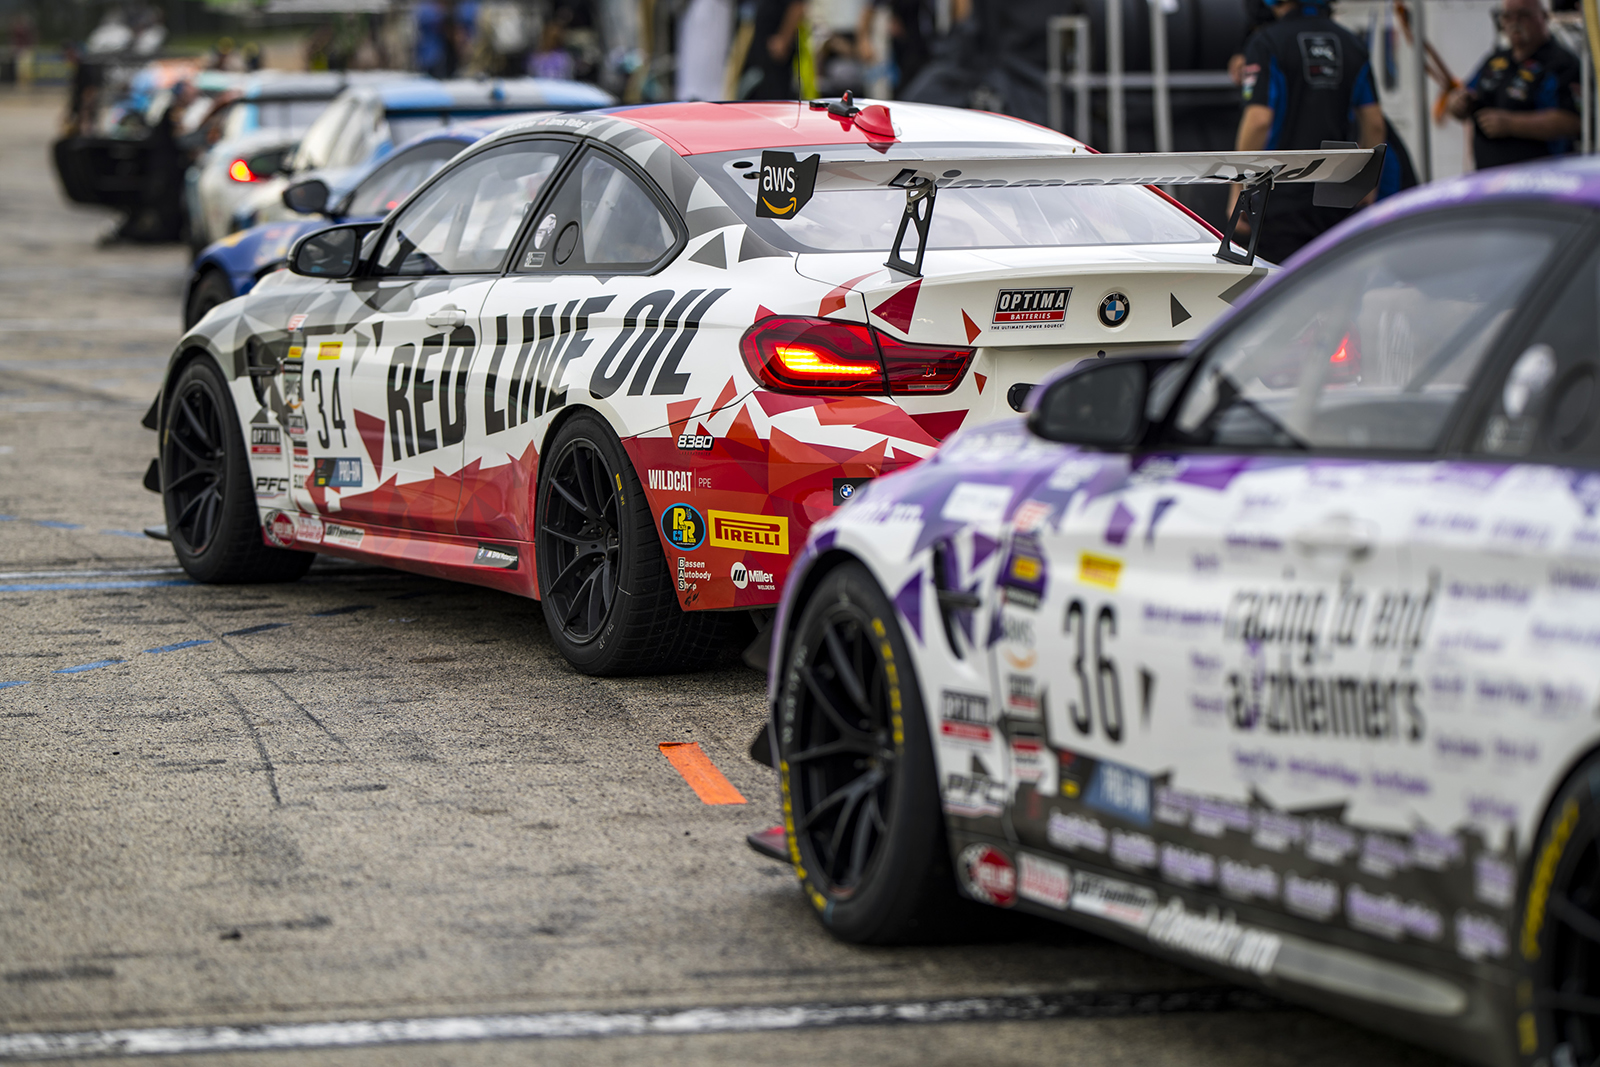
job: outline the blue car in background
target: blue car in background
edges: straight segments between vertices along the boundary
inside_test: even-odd
[[[345,190],[334,190],[319,177],[307,177],[289,187],[284,196],[313,213],[255,226],[212,243],[195,259],[184,292],[184,326],[190,328],[215,306],[250,291],[261,277],[283,266],[289,249],[302,236],[335,222],[379,220],[462,149],[501,126],[525,116],[510,114],[425,132],[359,171]]]

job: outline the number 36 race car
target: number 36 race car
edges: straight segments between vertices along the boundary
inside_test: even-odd
[[[1348,199],[1369,187],[1374,153],[1356,152],[1100,157],[1066,137],[1008,118],[923,106],[831,103],[681,104],[540,117],[500,130],[454,160],[381,221],[335,226],[301,239],[287,269],[210,312],[180,342],[150,424],[160,429],[159,459],[145,481],[164,493],[168,529],[179,561],[202,582],[285,580],[301,575],[318,551],[538,596],[558,648],[581,671],[609,673],[691,667],[722,647],[732,611],[771,609],[806,532],[867,481],[923,459],[957,427],[1011,413],[1035,382],[1066,362],[1191,337],[1266,274],[1149,182],[1299,180]]]
[[[1591,1065],[1600,1054],[1600,371],[1600,167],[1587,163],[1491,172],[1383,202],[1319,243],[1181,353],[1092,360],[1055,375],[1036,390],[1030,415],[958,432],[928,461],[872,484],[816,528],[792,569],[774,630],[769,749],[781,777],[785,832],[751,837],[789,859],[823,922],[845,940],[879,942],[907,938],[956,895],[1060,919],[1243,980],[1485,1065]]]

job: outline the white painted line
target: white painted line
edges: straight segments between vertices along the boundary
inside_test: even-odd
[[[182,332],[180,322],[174,317],[133,317],[117,319],[0,319],[0,333],[37,332],[53,333],[88,332],[154,331],[177,334]]]
[[[157,568],[108,569],[90,570],[65,570],[18,572],[0,571],[0,581],[19,580],[23,579],[121,577],[148,576],[178,576],[184,573],[180,567],[163,567]]]
[[[1227,987],[1186,990],[1022,995],[876,1003],[715,1007],[602,1012],[586,1011],[237,1026],[131,1028],[83,1032],[0,1034],[0,1061],[46,1060],[89,1056],[131,1056],[358,1047],[398,1044],[520,1039],[601,1038],[657,1034],[688,1035],[737,1032],[762,1032],[847,1026],[1141,1016],[1174,1013],[1277,1010],[1281,1005],[1263,994]]]

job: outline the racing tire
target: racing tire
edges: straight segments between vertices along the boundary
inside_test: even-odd
[[[603,419],[585,410],[564,421],[541,460],[536,507],[535,554],[542,611],[555,647],[576,670],[591,676],[616,676],[687,671],[709,666],[726,651],[731,621],[726,613],[682,611],[645,494],[620,442]]]
[[[851,943],[892,944],[946,939],[953,921],[967,911],[956,893],[923,700],[895,609],[864,565],[850,561],[828,572],[802,609],[783,663],[777,712],[782,810],[791,863],[816,914],[837,938]]]
[[[185,310],[185,330],[191,329],[213,308],[235,297],[232,287],[224,272],[214,269],[206,269],[192,288]]]
[[[209,584],[276,583],[300,579],[316,559],[313,553],[276,548],[264,543],[250,472],[232,396],[221,373],[209,359],[196,359],[182,369],[172,388],[163,420],[160,463],[163,502],[171,543],[182,568],[196,581]]]
[[[1514,1006],[1517,1049],[1526,1065],[1588,1065],[1600,1057],[1600,755],[1590,755],[1569,778],[1551,804],[1532,850],[1520,921],[1513,930],[1511,950],[1522,972],[1521,991]]]

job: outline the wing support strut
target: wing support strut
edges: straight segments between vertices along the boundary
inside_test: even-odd
[[[903,170],[887,184],[893,187],[905,189],[907,194],[905,207],[895,240],[885,266],[920,279],[937,191],[936,182],[930,178],[918,176],[915,171],[908,168]],[[901,253],[908,226],[915,226],[917,243],[914,261],[908,262]]]
[[[1247,266],[1254,264],[1265,208],[1274,185],[1272,175],[1268,173],[1242,186],[1230,218],[1224,230],[1216,258],[1224,262]],[[1241,254],[1232,250],[1241,217],[1249,227],[1247,251]],[[1236,242],[1244,245],[1243,239]]]

